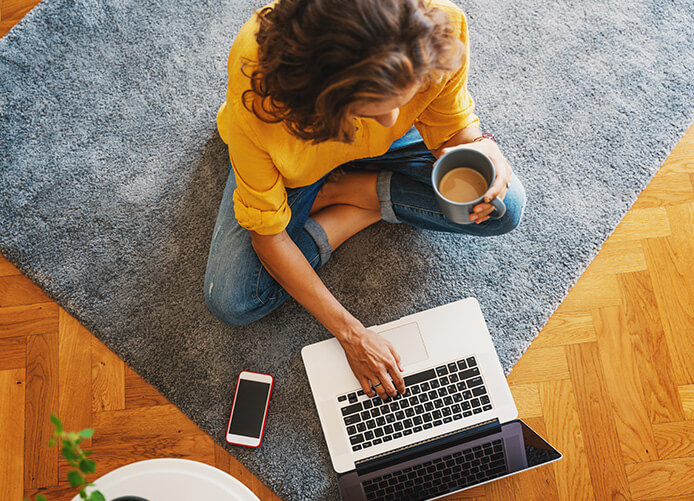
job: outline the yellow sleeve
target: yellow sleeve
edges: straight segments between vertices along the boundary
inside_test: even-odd
[[[479,123],[479,119],[474,113],[474,100],[467,90],[467,82],[470,56],[469,41],[466,18],[463,12],[456,8],[460,25],[460,39],[465,47],[465,60],[463,66],[455,73],[449,76],[447,81],[443,84],[442,89],[428,106],[415,121],[415,125],[428,148],[434,150],[439,148],[459,131],[475,123]]]
[[[287,195],[282,176],[275,166],[269,154],[261,149],[251,137],[238,126],[237,120],[233,119],[228,123],[229,129],[229,153],[231,162],[236,178],[237,187],[233,195],[235,215],[241,226],[263,235],[270,235],[282,232],[289,223],[291,216],[291,211],[287,201]]]

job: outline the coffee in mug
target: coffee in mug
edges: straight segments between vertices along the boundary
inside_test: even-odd
[[[488,156],[475,148],[460,146],[449,150],[434,163],[431,175],[431,183],[437,200],[443,214],[454,223],[463,224],[474,224],[469,218],[477,204],[484,202],[484,194],[493,183],[496,178],[496,170],[494,164]],[[498,219],[504,216],[506,209],[504,202],[498,196],[488,202],[496,209],[489,215],[490,219]]]
[[[486,180],[480,173],[473,169],[464,167],[458,167],[447,172],[442,178],[439,184],[438,189],[442,196],[451,201],[459,203],[466,203],[478,199],[489,189]]]

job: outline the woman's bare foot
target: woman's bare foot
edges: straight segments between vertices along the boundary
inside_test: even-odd
[[[336,171],[330,176],[319,192],[310,211],[311,215],[331,205],[349,205],[370,210],[379,210],[379,204],[376,187],[378,173],[370,171]]]
[[[311,217],[319,223],[325,231],[331,247],[335,249],[349,238],[358,232],[381,219],[378,197],[376,192],[377,172],[369,171],[351,171],[345,172],[337,169],[328,179],[319,192],[310,212]]]

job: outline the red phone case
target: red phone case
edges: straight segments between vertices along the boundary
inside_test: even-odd
[[[228,432],[234,408],[238,390],[241,372],[246,372],[263,375],[267,376],[271,378],[270,387],[268,392],[267,403],[267,407],[264,418],[263,423],[260,434],[258,446],[252,446],[245,444],[240,444],[224,439],[230,444],[243,446],[253,448],[258,448],[262,444],[262,440],[264,435],[264,429],[266,424],[267,418],[269,411],[269,399],[270,399],[274,383],[274,377],[269,374],[251,371],[241,371],[237,379],[237,384],[235,392],[229,419],[227,426],[227,430],[224,437],[228,436]]]

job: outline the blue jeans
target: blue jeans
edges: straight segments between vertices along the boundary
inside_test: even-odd
[[[356,160],[341,165],[343,169],[378,168],[377,191],[383,220],[392,223],[402,222],[424,229],[481,236],[501,235],[514,229],[520,223],[526,200],[525,191],[519,179],[514,175],[504,200],[507,207],[506,215],[499,219],[490,219],[482,223],[461,225],[450,221],[443,215],[436,200],[431,182],[431,169],[435,158],[426,147],[416,129],[412,128],[406,135],[397,140],[383,156]],[[234,213],[232,196],[236,186],[234,173],[230,164],[228,178],[216,222],[206,270],[204,293],[207,306],[214,315],[229,325],[244,325],[264,317],[287,299],[289,295],[266,271],[252,247],[250,233],[237,222]],[[326,263],[332,253],[325,231],[309,214],[317,194],[326,180],[327,175],[311,185],[287,190],[288,203],[291,208],[291,219],[286,229],[289,236],[301,251],[311,266],[317,270]]]

